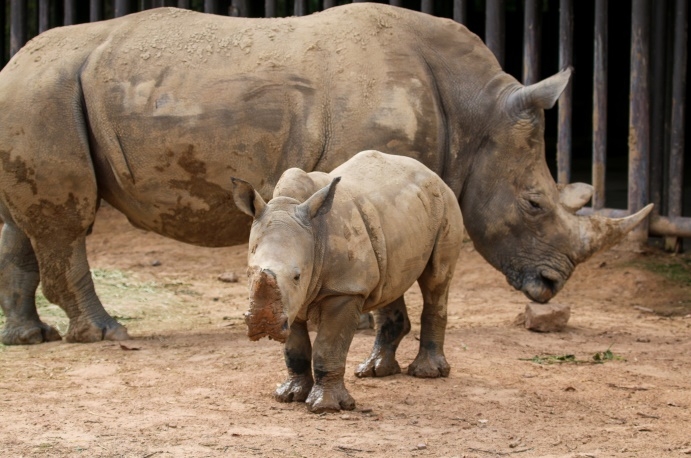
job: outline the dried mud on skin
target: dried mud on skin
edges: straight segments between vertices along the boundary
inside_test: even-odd
[[[349,354],[345,382],[358,405],[355,411],[321,415],[310,414],[303,404],[280,404],[271,395],[286,375],[281,344],[265,339],[250,343],[242,315],[247,308],[246,246],[219,249],[197,248],[137,230],[108,205],[100,210],[93,235],[88,238],[89,256],[98,291],[107,309],[127,327],[134,340],[83,345],[60,342],[22,347],[0,347],[0,451],[7,457],[129,457],[302,456],[565,457],[593,457],[691,456],[691,320],[691,286],[682,279],[670,280],[643,267],[650,263],[678,262],[688,267],[688,256],[669,257],[650,250],[643,254],[611,249],[580,266],[555,300],[570,305],[573,313],[564,333],[532,333],[512,323],[529,300],[517,292],[466,243],[462,251],[449,300],[449,318],[445,346],[452,373],[444,379],[416,379],[403,374],[379,379],[354,377],[354,370],[372,348],[374,332],[358,331]],[[406,295],[414,330],[401,343],[398,359],[404,371],[417,352],[421,298],[416,285]],[[40,314],[64,333],[67,321],[58,307],[40,302]],[[233,271],[241,278],[236,284],[219,281],[218,276]]]

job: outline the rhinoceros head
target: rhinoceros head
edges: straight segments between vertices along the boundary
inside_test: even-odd
[[[460,196],[460,201],[466,228],[478,251],[495,267],[504,273],[509,283],[534,301],[546,302],[560,290],[576,266],[596,252],[617,243],[651,211],[652,205],[627,218],[613,219],[596,216],[580,216],[575,213],[592,197],[592,186],[579,183],[559,187],[553,180],[545,160],[544,135],[544,109],[551,108],[568,83],[572,71],[568,69],[540,82],[529,86],[514,85],[503,91],[499,99],[500,109],[495,111],[491,125],[484,126],[481,146],[474,156]]]
[[[238,208],[254,219],[250,235],[248,257],[248,277],[250,293],[250,309],[245,315],[249,339],[257,340],[265,336],[284,343],[289,334],[290,326],[307,299],[313,275],[315,247],[315,236],[311,219],[329,210],[339,177],[303,202],[287,197],[276,197],[266,203],[250,184],[242,180],[233,178],[233,198]]]

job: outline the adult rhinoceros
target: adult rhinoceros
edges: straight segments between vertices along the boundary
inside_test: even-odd
[[[559,291],[577,264],[597,250],[618,240],[650,210],[619,221],[573,214],[590,196],[573,187],[557,188],[544,161],[543,110],[552,106],[570,79],[569,69],[526,88],[505,72],[479,38],[455,22],[380,4],[352,4],[302,18],[268,19],[229,18],[170,8],[151,10],[108,21],[54,29],[35,37],[0,72],[0,215],[4,221],[0,250],[0,292],[6,323],[1,337],[4,344],[24,344],[61,339],[57,331],[40,320],[33,300],[40,279],[45,297],[62,307],[70,319],[66,340],[78,342],[128,338],[126,329],[106,312],[95,293],[86,257],[85,238],[94,221],[100,198],[124,213],[134,225],[190,244],[221,246],[245,243],[251,219],[232,205],[230,176],[249,181],[266,200],[282,172],[290,167],[328,172],[361,150],[370,149],[416,158],[441,176],[458,197],[467,229],[479,252],[517,288],[534,300],[546,301]]]

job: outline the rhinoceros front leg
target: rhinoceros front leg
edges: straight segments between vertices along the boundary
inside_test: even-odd
[[[403,296],[389,304],[373,311],[375,326],[377,332],[373,349],[369,357],[359,365],[355,372],[358,377],[381,377],[401,373],[401,368],[395,358],[396,351],[403,337],[408,334],[411,328]]]
[[[62,340],[59,332],[54,328],[42,322],[38,315],[35,304],[35,292],[39,283],[39,268],[33,249],[29,240],[10,218],[6,213],[3,217],[5,221],[0,238],[0,304],[4,313],[6,321],[1,336],[2,343],[6,345],[15,345],[34,344],[49,341]]]
[[[62,237],[38,240],[34,244],[39,265],[43,293],[49,301],[59,305],[66,313],[69,319],[68,331],[65,337],[68,342],[91,342],[105,340],[124,340],[129,339],[126,328],[120,324],[106,312],[96,294],[86,255],[85,232],[73,238]]]
[[[284,347],[284,357],[288,372],[288,378],[276,391],[274,397],[281,402],[302,402],[306,400],[314,384],[311,367],[312,350],[306,321],[295,320],[291,326],[290,334],[289,334]]]
[[[314,413],[329,412],[336,412],[342,410],[353,410],[355,406],[355,401],[344,386],[344,379],[346,360],[348,351],[359,322],[363,299],[356,296],[334,296],[323,300],[320,304],[321,313],[320,322],[314,344],[313,353],[313,368],[315,383],[306,401],[309,409]]]

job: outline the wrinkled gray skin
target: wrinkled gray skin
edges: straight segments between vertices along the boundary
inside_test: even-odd
[[[392,317],[380,323],[373,353],[358,369],[358,375],[386,375],[401,372],[395,357],[396,347],[411,327],[402,298],[405,291],[417,280],[424,300],[419,353],[408,369],[409,374],[421,377],[447,376],[450,369],[443,352],[449,287],[462,242],[463,221],[455,194],[435,173],[411,158],[389,155],[376,151],[363,151],[329,173],[317,172],[307,173],[295,167],[286,171],[278,182],[272,198],[267,205],[249,183],[235,178],[233,193],[236,205],[254,218],[250,235],[248,261],[250,308],[246,315],[248,334],[252,340],[267,336],[285,343],[284,353],[289,378],[276,392],[275,397],[282,402],[305,401],[312,412],[336,411],[355,408],[355,402],[343,384],[347,353],[362,313],[374,310],[377,317]],[[318,323],[318,331],[312,348],[307,329],[306,319]]]
[[[25,344],[61,339],[57,331],[40,320],[33,299],[40,280],[46,298],[64,309],[70,320],[66,338],[70,343],[127,338],[127,330],[106,312],[94,291],[84,244],[102,198],[125,214],[134,225],[185,242],[209,247],[246,243],[251,219],[231,205],[229,175],[249,181],[266,200],[282,172],[291,167],[329,172],[359,151],[369,149],[416,158],[442,177],[460,201],[468,231],[479,252],[506,275],[510,283],[535,300],[548,301],[562,286],[577,264],[596,250],[616,241],[630,224],[575,216],[571,208],[583,205],[589,192],[573,199],[573,189],[558,190],[544,162],[543,109],[551,107],[569,80],[569,70],[527,88],[503,71],[479,38],[455,22],[412,11],[379,4],[351,4],[301,18],[259,19],[231,18],[170,8],[150,10],[109,21],[52,29],[31,40],[0,73],[0,215],[4,222],[0,243],[0,302],[6,317],[2,343]]]

